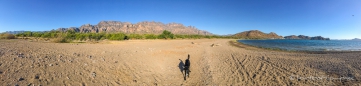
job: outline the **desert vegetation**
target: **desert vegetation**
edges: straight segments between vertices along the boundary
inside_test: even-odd
[[[61,43],[65,43],[75,41],[90,41],[109,40],[119,40],[132,39],[130,40],[139,39],[167,39],[165,40],[172,39],[203,39],[222,38],[232,38],[228,36],[207,35],[190,35],[174,34],[169,31],[165,30],[161,33],[163,34],[127,34],[119,32],[117,33],[107,33],[103,32],[99,33],[84,33],[76,32],[72,30],[69,30],[65,32],[58,31],[52,30],[54,31],[42,32],[30,32],[30,31],[22,33],[16,34],[15,34],[16,38],[26,39],[31,37],[32,38],[39,39],[41,38],[46,39],[50,39],[53,41],[51,42]]]
[[[0,39],[15,39],[15,36],[13,34],[3,33],[4,34],[0,34]]]

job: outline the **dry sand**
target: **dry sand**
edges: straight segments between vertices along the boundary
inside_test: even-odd
[[[230,39],[201,39],[199,40],[140,40],[118,41],[107,41],[94,44],[86,43],[58,43],[36,42],[30,42],[26,40],[0,40],[0,84],[4,86],[11,85],[18,85],[22,86],[29,85],[55,86],[64,85],[84,85],[88,86],[113,85],[208,85],[241,85],[245,86],[256,85],[361,85],[360,79],[361,77],[361,52],[355,52],[316,54],[293,52],[272,51],[250,47],[236,43]],[[183,65],[179,59],[184,61],[189,53],[190,57],[191,65],[190,77],[185,81],[179,65]]]

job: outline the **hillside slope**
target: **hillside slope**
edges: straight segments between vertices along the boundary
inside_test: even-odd
[[[238,33],[234,35],[233,36],[233,37],[238,38],[253,39],[282,39],[283,37],[276,34],[277,33],[272,32],[268,34],[262,32],[258,30],[249,30],[251,31],[246,31]]]
[[[185,26],[182,24],[176,23],[172,23],[164,24],[160,22],[153,22],[155,21],[150,22],[146,21],[133,24],[129,22],[111,21],[102,21],[97,24],[98,25],[85,24],[78,28],[76,27],[64,28],[60,28],[56,30],[61,31],[63,31],[64,32],[68,30],[72,30],[76,32],[86,33],[89,32],[97,33],[104,32],[108,33],[121,32],[128,34],[160,34],[163,32],[161,31],[167,30],[175,34],[204,35],[211,35],[213,34],[207,31],[196,29],[194,26]]]

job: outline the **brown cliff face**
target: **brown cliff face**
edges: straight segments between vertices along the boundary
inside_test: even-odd
[[[67,28],[60,28],[57,30],[62,31],[73,30],[76,32],[86,33],[91,32],[95,33],[104,32],[108,33],[121,32],[128,34],[134,33],[137,34],[160,34],[165,30],[167,30],[173,33],[174,34],[180,34],[199,35],[213,35],[212,33],[198,29],[193,26],[184,26],[183,24],[175,23],[164,24],[160,22],[148,22],[148,21],[136,23],[137,24],[133,24],[129,22],[109,21],[102,21],[97,24],[98,25],[93,25],[87,24],[83,25],[79,28],[73,28],[75,27]]]
[[[276,33],[272,32],[268,34],[262,32],[257,30],[249,30],[251,31],[246,31],[239,33],[238,33],[232,36],[238,38],[254,39],[280,39],[284,38],[282,36],[278,36]]]

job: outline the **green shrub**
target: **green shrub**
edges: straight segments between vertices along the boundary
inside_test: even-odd
[[[32,36],[35,37],[40,37],[44,34],[40,32],[35,32],[35,34],[34,32]]]
[[[60,37],[53,39],[52,43],[53,42],[58,43],[68,43],[69,42],[66,38],[62,37]]]
[[[174,34],[169,31],[165,30],[162,32],[163,33],[158,35],[154,34],[127,34],[127,35],[123,33],[103,33],[105,32],[99,33],[82,33],[71,30],[64,32],[57,31],[55,30],[51,30],[53,31],[43,32],[32,32],[28,31],[23,33],[15,34],[17,38],[18,37],[26,38],[29,37],[34,37],[37,39],[40,37],[47,39],[54,39],[54,42],[63,43],[74,40],[78,40],[82,41],[87,40],[93,41],[97,41],[106,39],[111,40],[125,40],[125,38],[132,39],[197,39],[206,38],[210,39],[215,38],[236,38],[231,36],[230,36],[204,35],[186,35]],[[15,36],[5,37],[2,36],[3,34],[0,35],[1,39],[9,38],[11,39],[12,37],[15,38]]]
[[[174,33],[173,35],[170,31],[164,30],[163,33],[158,36],[159,39],[174,39]]]
[[[151,34],[145,34],[145,38],[148,39],[157,39],[157,35]]]
[[[114,34],[110,34],[106,36],[110,37],[109,40],[124,40],[125,36],[125,34],[121,33],[118,33]]]
[[[175,38],[184,39],[186,38],[185,35],[174,35]]]
[[[132,39],[143,39],[144,37],[142,35],[138,34],[129,34],[129,38]]]
[[[33,36],[33,33],[29,31],[26,31],[25,33],[24,31],[25,37],[29,37]]]
[[[51,36],[52,35],[48,32],[46,32],[40,37],[45,38],[50,38]]]

